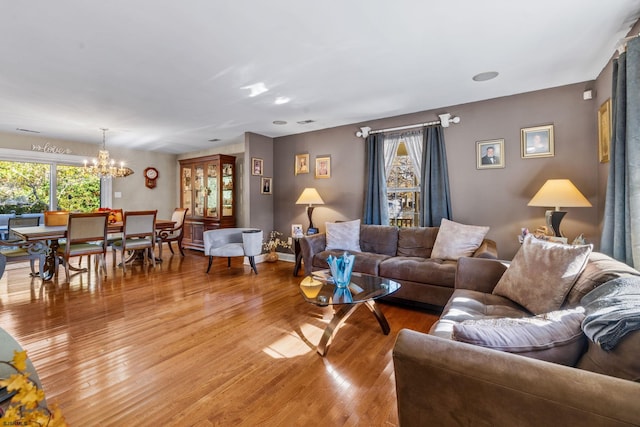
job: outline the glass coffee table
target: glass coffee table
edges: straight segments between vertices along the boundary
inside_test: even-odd
[[[388,279],[354,272],[351,277],[351,282],[347,288],[337,288],[333,283],[328,270],[314,272],[312,276],[306,277],[300,284],[300,291],[304,299],[308,302],[318,306],[334,306],[334,316],[324,331],[323,335],[317,347],[317,352],[322,356],[326,355],[332,339],[339,327],[359,306],[364,304],[372,313],[378,321],[384,335],[390,334],[390,327],[384,315],[374,300],[389,295],[397,291],[401,286],[398,282]]]

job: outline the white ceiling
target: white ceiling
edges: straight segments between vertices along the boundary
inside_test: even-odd
[[[38,0],[22,1],[0,0],[0,131],[19,132],[17,128],[38,131],[42,137],[98,143],[102,140],[101,128],[108,128],[107,145],[176,153],[189,152],[238,141],[245,131],[276,137],[591,80],[597,77],[640,14],[640,0],[543,0],[529,1],[335,0],[316,1],[284,0]],[[484,82],[471,81],[474,74],[495,70],[501,74],[496,79]],[[269,91],[251,98],[247,86],[262,82]],[[277,97],[290,97],[290,103],[275,105]],[[273,125],[274,120],[285,120],[287,125]],[[297,124],[305,120],[315,120],[309,124]]]

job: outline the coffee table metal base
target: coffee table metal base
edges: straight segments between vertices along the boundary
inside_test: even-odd
[[[390,327],[386,318],[374,300],[368,300],[358,303],[341,305],[339,309],[335,311],[334,315],[328,326],[324,330],[323,335],[317,347],[317,352],[324,357],[327,353],[332,340],[335,334],[339,328],[348,318],[361,304],[365,304],[379,322],[382,332],[387,336],[390,332]]]

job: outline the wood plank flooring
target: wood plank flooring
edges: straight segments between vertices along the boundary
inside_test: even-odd
[[[108,253],[108,277],[99,280],[93,271],[75,276],[64,285],[64,270],[57,281],[46,283],[28,277],[28,266],[10,266],[0,281],[0,325],[15,337],[27,351],[40,376],[49,402],[58,403],[71,426],[394,426],[398,424],[391,349],[401,327],[427,332],[437,315],[383,303],[382,308],[393,331],[385,337],[373,315],[361,306],[339,330],[324,359],[314,349],[332,315],[331,307],[320,308],[303,301],[297,286],[302,277],[292,277],[293,264],[283,261],[259,264],[257,277],[238,257],[227,270],[226,259],[216,259],[210,274],[205,274],[207,260],[200,252],[188,251],[186,258],[164,251],[164,262],[155,268],[138,265],[128,266],[126,276],[120,268],[113,270]]]

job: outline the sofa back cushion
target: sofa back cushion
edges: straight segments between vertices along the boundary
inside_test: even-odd
[[[398,230],[395,226],[375,225],[370,225],[362,224],[360,227],[360,247],[362,252],[367,252],[391,256],[396,256],[396,254],[398,243]]]
[[[412,228],[401,228],[398,233],[397,256],[430,258],[432,251],[438,232],[438,227],[414,227]]]
[[[596,252],[592,252],[589,257],[587,264],[585,268],[568,294],[564,306],[571,307],[579,305],[580,301],[585,295],[605,282],[627,275],[640,275],[638,271],[633,268],[602,253]]]

